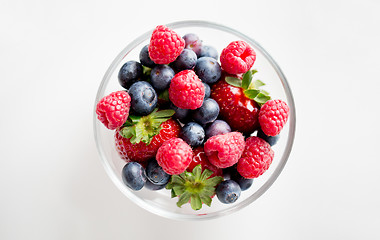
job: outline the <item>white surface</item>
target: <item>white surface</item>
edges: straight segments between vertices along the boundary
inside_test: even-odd
[[[380,1],[295,1],[238,1],[213,3],[204,1],[175,1],[171,4],[145,1],[12,1],[0,0],[0,107],[1,111],[0,130],[1,163],[0,170],[0,239],[228,239],[363,239],[379,239],[380,211],[379,203],[380,159],[377,154],[379,132],[379,109]],[[253,204],[242,211],[216,220],[197,222],[180,222],[164,219],[139,208],[118,191],[106,174],[97,155],[92,130],[93,103],[98,86],[104,73],[113,59],[128,42],[156,25],[186,19],[198,19],[215,21],[240,30],[257,40],[278,62],[288,79],[295,97],[297,112],[297,131],[295,145],[289,161],[282,174],[269,191]]]

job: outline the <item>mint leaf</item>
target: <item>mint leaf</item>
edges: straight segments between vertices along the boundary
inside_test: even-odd
[[[260,93],[260,90],[252,89],[247,89],[249,90],[244,90],[244,95],[250,99],[254,100],[253,99]]]
[[[234,77],[226,77],[225,80],[227,83],[233,86],[238,87],[242,87],[242,80],[239,79]]]
[[[244,89],[248,89],[248,88],[250,85],[251,84],[253,75],[252,76],[252,71],[246,71],[248,72],[244,73],[242,82],[242,86],[240,86]]]
[[[163,110],[154,112],[154,117],[157,118],[169,118],[175,114],[175,111],[171,109],[166,109],[168,110]]]

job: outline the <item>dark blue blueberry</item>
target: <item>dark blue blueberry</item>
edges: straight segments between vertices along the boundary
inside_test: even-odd
[[[218,103],[214,100],[210,98],[206,99],[205,99],[201,107],[193,111],[192,116],[193,119],[197,122],[204,126],[208,123],[215,121],[219,114],[219,107]]]
[[[133,83],[137,81],[142,77],[143,73],[143,69],[142,65],[138,62],[134,61],[127,61],[121,68],[118,74],[118,78],[120,85],[124,88],[128,89]]]
[[[216,59],[209,57],[202,57],[198,59],[195,67],[194,70],[198,77],[204,82],[209,83],[207,84],[212,84],[216,82],[220,79],[221,75],[221,67],[217,61]]]
[[[190,145],[190,146],[195,147],[202,145],[204,141],[205,137],[205,132],[202,126],[197,123],[193,122],[189,122],[183,126],[181,131],[180,136],[184,141]]]
[[[141,64],[147,67],[152,68],[156,65],[151,59],[149,55],[149,50],[148,52],[149,45],[145,45],[147,46],[144,46],[140,52],[140,54],[139,56]]]
[[[135,162],[129,162],[123,167],[122,172],[122,179],[125,185],[132,189],[136,191],[141,189],[143,188],[146,181],[146,177],[144,169],[139,163]]]
[[[174,113],[173,117],[179,120],[183,123],[185,123],[189,121],[190,120],[189,113],[190,115],[190,111],[189,109],[185,109],[179,108],[172,103],[171,102],[170,108],[174,110],[175,110],[175,115]]]
[[[156,65],[151,71],[151,75],[150,73],[151,79],[151,83],[154,88],[159,91],[162,91],[168,88],[170,84],[172,78],[174,77],[175,73],[173,69],[167,65]]]
[[[240,197],[241,191],[239,184],[232,180],[226,180],[219,184],[216,189],[216,194],[221,203],[229,204],[233,203]]]
[[[206,132],[206,137],[209,138],[216,135],[224,134],[230,132],[231,132],[231,128],[228,124],[228,123],[222,120],[215,120],[211,125],[207,127]]]
[[[165,188],[165,186],[168,184],[158,185],[154,184],[148,179],[145,183],[145,188],[149,189],[150,190],[155,191]]]
[[[170,175],[165,172],[162,168],[162,167],[158,165],[157,161],[155,159],[151,159],[148,163],[146,169],[146,175],[149,180],[154,184],[159,185],[167,184],[170,178]]]
[[[138,81],[140,82],[133,83],[128,92],[131,98],[131,107],[135,114],[145,116],[151,113],[157,105],[157,94],[152,86],[147,82],[143,81]]]
[[[216,49],[214,47],[205,45],[203,46],[202,46],[198,55],[198,58],[205,57],[210,57],[215,59],[218,60],[218,53]]]
[[[272,136],[267,136],[260,128],[257,133],[257,137],[259,137],[263,139],[271,145],[269,146],[271,146],[275,145],[278,141],[280,137],[280,135]]]
[[[194,51],[190,49],[186,49],[186,47],[172,64],[171,64],[174,69],[179,72],[180,71],[189,69],[193,69],[195,66],[197,61],[197,57]]]
[[[196,54],[197,55],[199,54],[202,46],[202,42],[197,35],[192,33],[189,33],[185,35],[184,34],[183,38],[185,41],[185,49],[189,49],[193,50]]]
[[[252,186],[253,180],[254,179],[248,179],[241,176],[236,170],[232,172],[231,176],[231,180],[233,180],[237,183],[238,183],[241,189],[241,191],[244,191],[248,189]]]
[[[202,82],[205,88],[205,95],[204,99],[206,99],[210,97],[211,93],[211,89],[209,85],[207,83],[203,82]]]

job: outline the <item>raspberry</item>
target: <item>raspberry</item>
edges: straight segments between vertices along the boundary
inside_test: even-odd
[[[152,34],[150,41],[149,48],[149,55],[152,61],[157,64],[168,64],[174,61],[180,54],[184,48],[186,42],[177,33],[163,25],[158,25],[155,29]]]
[[[238,132],[232,132],[221,135],[217,135],[212,137],[208,139],[204,146],[204,150],[208,159],[211,163],[217,167],[222,168],[230,167],[231,166],[238,162],[244,150],[245,145],[244,138],[242,134]]]
[[[259,115],[259,122],[261,126],[262,131],[267,135],[270,136],[275,136],[279,134],[283,127],[286,123],[289,115],[289,108],[287,104],[283,101],[281,100],[269,100],[264,104],[260,110]]]
[[[179,138],[172,138],[161,145],[157,152],[156,157],[158,163],[162,168],[165,172],[171,175],[175,175],[180,174],[186,170],[193,158],[193,153],[191,147],[185,142]]]
[[[169,89],[169,98],[175,106],[184,109],[190,109],[194,110],[202,106],[205,93],[205,89],[203,84],[194,71],[190,70],[185,70],[178,73],[172,78]]]
[[[237,166],[237,170],[241,176],[251,179],[252,178],[256,178],[263,174],[269,167],[272,162],[274,155],[273,151],[268,143],[262,139],[258,137],[250,137],[246,139],[246,146],[241,158],[238,162]]]
[[[247,72],[253,65],[256,59],[256,54],[253,48],[250,47],[246,42],[242,41],[233,41],[225,48],[223,50],[220,56],[220,60],[222,68],[228,73],[233,74],[238,74]]]
[[[113,130],[123,125],[129,116],[129,112],[131,99],[128,93],[124,91],[118,91],[110,94],[102,98],[98,103],[96,107],[96,111],[98,118],[108,129]]]

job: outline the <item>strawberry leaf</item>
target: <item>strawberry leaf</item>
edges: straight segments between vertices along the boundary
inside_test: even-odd
[[[254,100],[254,99],[260,92],[260,90],[252,89],[247,89],[249,90],[244,90],[244,95],[250,99]]]
[[[256,89],[258,89],[260,87],[265,85],[265,83],[260,80],[256,79],[258,80],[255,80],[253,84]]]
[[[242,81],[242,86],[240,86],[244,89],[248,89],[248,88],[250,85],[251,84],[253,75],[252,76],[252,71],[246,71],[248,72],[244,73]]]
[[[261,105],[265,104],[269,99],[270,101],[271,97],[261,92],[253,99],[260,105]]]
[[[241,80],[237,78],[228,76],[228,77],[225,78],[225,81],[229,84],[236,87],[242,87],[242,80]]]
[[[184,192],[182,195],[181,194],[177,203],[177,206],[180,207],[185,204],[188,203],[191,197],[191,194],[188,192]]]
[[[198,210],[202,208],[202,203],[201,199],[199,195],[192,195],[190,199],[190,203],[193,210]]]

